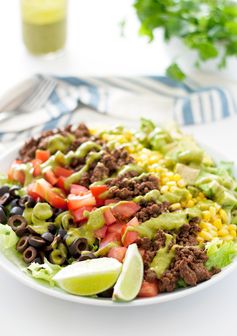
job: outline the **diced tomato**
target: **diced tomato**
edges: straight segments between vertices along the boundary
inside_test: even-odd
[[[108,257],[114,258],[121,262],[122,262],[125,256],[127,249],[126,247],[112,247],[109,252],[108,255]]]
[[[138,297],[144,298],[149,297],[153,297],[158,295],[158,287],[157,282],[149,282],[144,280],[142,284],[141,288],[139,292]]]
[[[27,188],[27,192],[29,196],[30,196],[36,201],[40,198],[39,196],[35,191],[35,184],[33,183],[34,184],[29,184]]]
[[[116,233],[116,232],[120,234],[122,237],[122,231],[124,227],[126,230],[126,225],[122,223],[116,223],[114,224],[113,224],[109,226],[108,227],[108,232],[111,233]]]
[[[43,199],[47,201],[51,206],[61,209],[66,209],[67,207],[67,200],[65,200],[62,196],[58,195],[55,191],[52,190],[52,186],[45,180],[44,179],[40,179],[35,182],[34,191],[35,193]]]
[[[92,206],[84,206],[80,208],[73,211],[72,213],[74,218],[76,222],[82,222],[88,218],[84,216],[84,212],[86,211],[90,211],[89,212],[93,210],[95,208]]]
[[[58,178],[55,176],[54,172],[50,169],[48,169],[44,174],[45,179],[52,185],[54,185],[58,182]]]
[[[51,154],[49,150],[42,150],[38,149],[37,148],[35,157],[38,161],[39,160],[42,162],[44,162],[48,160]]]
[[[116,199],[105,199],[104,203],[105,205],[114,204],[118,202]]]
[[[106,235],[102,240],[100,243],[100,248],[104,247],[109,244],[107,243],[114,242],[120,242],[121,237],[119,233],[113,232],[115,233],[110,233],[106,234]]]
[[[136,203],[132,201],[124,201],[124,202],[114,206],[112,210],[113,213],[115,217],[118,216],[118,217],[126,219],[134,215],[140,208],[140,206]]]
[[[127,233],[123,232],[123,235],[125,234],[125,236],[123,236],[123,243],[124,246],[127,247],[131,244],[137,241],[137,240],[139,236],[137,232],[135,231],[129,231],[125,232]],[[126,225],[126,228],[130,226],[135,226],[139,225],[139,223],[137,217],[135,217],[129,221]]]
[[[66,177],[60,176],[58,179],[58,180],[56,184],[59,188],[65,192],[66,191],[65,188],[64,184]]]
[[[24,171],[20,170],[15,170],[13,174],[13,179],[18,182],[22,185],[24,184],[25,179],[25,175]]]
[[[70,194],[81,196],[87,194],[91,192],[85,187],[80,185],[72,184],[70,188]]]
[[[12,181],[16,181],[23,185],[25,180],[25,175],[24,171],[19,169],[20,168],[19,165],[23,162],[19,160],[15,160],[12,164],[8,171],[8,179]]]
[[[97,186],[91,186],[90,189],[92,193],[96,200],[96,203],[97,207],[102,206],[105,204],[105,200],[100,197],[101,194],[108,190],[108,187],[105,185],[99,185]]]
[[[101,238],[101,239],[105,237],[107,231],[107,227],[105,224],[103,227],[95,231],[95,235],[97,238]]]
[[[31,161],[33,168],[33,176],[36,177],[40,175],[41,173],[41,169],[40,164],[43,162],[39,161],[41,160],[35,159]]]
[[[65,167],[56,166],[53,170],[55,175],[58,177],[68,177],[73,174],[73,170],[64,168]]]
[[[96,200],[95,199],[92,195],[93,194],[89,193],[81,196],[77,195],[69,194],[68,199],[68,204],[69,210],[74,210],[84,206],[93,206],[96,204]]]
[[[116,219],[113,214],[111,210],[111,208],[110,210],[109,208],[105,210],[103,214],[104,214],[104,217],[106,225],[110,225],[116,222]]]
[[[108,186],[104,185],[98,185],[96,186],[91,186],[90,189],[92,193],[95,198],[99,198],[99,196],[103,193],[108,190]]]

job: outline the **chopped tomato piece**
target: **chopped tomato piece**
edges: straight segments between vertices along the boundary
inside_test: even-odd
[[[108,232],[111,233],[116,233],[116,232],[122,235],[123,228],[127,229],[126,228],[126,225],[122,223],[117,223],[113,224],[109,226],[108,227]]]
[[[59,188],[65,192],[66,192],[64,184],[66,178],[62,176],[61,175],[58,179],[58,180],[56,184]]]
[[[48,170],[44,173],[45,180],[46,179],[51,185],[55,185],[58,181],[58,179],[55,175],[54,172],[50,169]]]
[[[123,244],[126,248],[127,247],[131,244],[137,241],[137,240],[139,236],[137,232],[133,231],[126,231],[128,232],[123,232]],[[135,217],[129,221],[126,225],[126,228],[130,226],[135,226],[139,225],[139,223],[137,217]],[[124,235],[125,233],[125,237]]]
[[[74,210],[84,206],[94,206],[96,203],[95,199],[92,195],[91,193],[87,193],[89,194],[82,195],[82,196],[70,194],[68,197],[68,204],[69,210]]]
[[[74,218],[76,222],[82,222],[86,220],[88,218],[84,216],[84,212],[87,211],[91,212],[94,208],[93,206],[84,206],[80,208],[73,211],[72,213]]]
[[[104,247],[109,244],[107,243],[114,242],[120,242],[121,237],[119,233],[113,232],[115,233],[110,233],[106,234],[106,235],[102,240],[100,243],[100,248]]]
[[[147,297],[153,297],[158,295],[158,287],[157,282],[149,282],[144,280],[142,284],[141,288],[139,292],[138,297],[144,298]]]
[[[40,162],[44,162],[48,160],[51,154],[49,150],[43,150],[37,149],[36,152],[35,157],[36,159],[42,161]]]
[[[121,262],[122,262],[125,256],[127,249],[126,247],[112,247],[109,252],[108,255],[108,257],[114,258]]]
[[[70,188],[70,194],[81,196],[87,194],[91,192],[85,187],[80,185],[72,184]]]
[[[103,206],[105,204],[105,200],[100,197],[102,193],[103,193],[108,190],[108,187],[105,185],[99,185],[97,186],[91,186],[90,189],[92,193],[96,200],[96,204],[99,208],[99,206]]]
[[[67,200],[66,200],[61,196],[58,194],[53,190],[52,191],[52,187],[46,180],[42,179],[40,179],[35,182],[34,192],[43,199],[47,201],[51,206],[61,209],[66,209],[67,207]]]
[[[104,203],[105,205],[114,204],[118,202],[116,199],[105,199]]]
[[[107,228],[105,224],[103,227],[95,231],[95,235],[97,238],[101,238],[101,239],[105,237],[107,230]]]
[[[34,183],[29,185],[28,184],[27,191],[28,195],[30,196],[36,201],[40,198],[38,194],[35,192],[35,185]]]
[[[12,181],[16,181],[23,185],[25,180],[25,174],[23,170],[21,170],[19,166],[19,165],[23,162],[19,160],[15,160],[12,164],[8,171],[8,179]]]
[[[109,208],[105,210],[104,213],[104,217],[106,225],[110,225],[116,222],[116,219],[113,214],[111,210],[111,208],[110,210]]]
[[[35,160],[32,160],[33,172],[33,176],[36,177],[40,175],[41,173],[41,169],[40,164],[43,162],[37,159],[33,159]]]
[[[73,170],[64,168],[65,167],[56,166],[53,170],[55,175],[58,177],[68,177],[73,174]]]
[[[136,203],[132,201],[125,201],[119,204],[114,206],[112,210],[113,213],[115,217],[118,216],[118,217],[126,219],[134,215],[140,208],[140,206]]]
[[[104,185],[98,185],[96,186],[91,186],[90,189],[92,193],[95,198],[99,198],[99,196],[103,193],[108,190],[108,186]]]

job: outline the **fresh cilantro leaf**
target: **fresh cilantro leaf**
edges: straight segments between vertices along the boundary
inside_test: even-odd
[[[173,79],[177,81],[183,81],[186,77],[186,75],[184,73],[180,68],[177,63],[174,63],[170,65],[166,70],[166,75]]]

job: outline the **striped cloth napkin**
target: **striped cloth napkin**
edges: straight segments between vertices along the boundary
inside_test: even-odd
[[[205,87],[201,88],[186,84],[177,82],[163,76],[154,76],[152,77],[113,77],[100,78],[56,77],[57,85],[55,89],[44,106],[39,110],[27,114],[15,116],[13,119],[0,123],[0,140],[2,143],[14,143],[36,134],[42,131],[58,127],[62,127],[69,123],[75,124],[82,120],[81,118],[80,107],[87,107],[94,110],[99,118],[101,114],[126,120],[138,120],[141,116],[152,119],[160,123],[165,123],[173,120],[179,125],[192,125],[213,122],[230,116],[237,113],[236,103],[230,93],[226,89],[217,87]],[[89,120],[84,120],[93,122],[91,114]]]

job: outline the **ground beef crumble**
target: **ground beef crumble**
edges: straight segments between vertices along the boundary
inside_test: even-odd
[[[184,224],[181,228],[176,237],[176,243],[180,245],[184,245],[193,246],[198,244],[197,239],[197,234],[200,230],[200,225],[199,227],[200,219],[201,218],[196,217],[192,219],[191,219],[188,224]]]
[[[218,269],[213,269],[209,272],[205,266],[205,263],[208,258],[204,250],[196,247],[184,246],[186,247],[177,247],[176,250],[175,257],[169,268],[162,276],[158,281],[159,289],[160,292],[170,292],[176,289],[177,282],[179,279],[183,279],[187,285],[194,286],[203,281],[210,279],[212,275],[218,272]]]
[[[139,177],[129,178],[122,176],[113,179],[109,181],[108,182],[107,184],[110,188],[108,195],[108,198],[114,198],[122,200],[130,200],[137,196],[144,195],[150,191],[155,189],[159,189],[159,181],[157,177],[151,174],[146,174]]]
[[[137,213],[136,215],[139,221],[142,222],[149,220],[151,218],[157,217],[161,214],[169,211],[170,202],[165,202],[158,204],[154,201],[148,202],[144,201],[139,202],[139,204],[141,207],[141,208]]]

